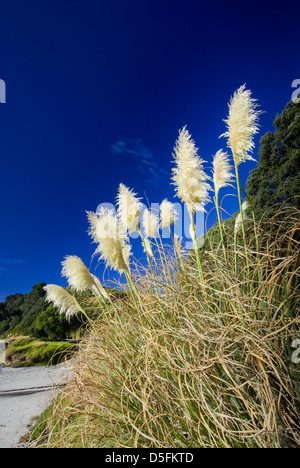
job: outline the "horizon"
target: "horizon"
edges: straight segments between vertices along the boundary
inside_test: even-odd
[[[165,198],[178,203],[171,181],[172,155],[179,129],[186,125],[199,150],[198,154],[206,161],[205,170],[210,175],[212,156],[221,148],[228,152],[225,138],[218,139],[224,131],[229,99],[244,82],[264,112],[260,119],[260,133],[256,135],[253,156],[258,161],[259,139],[268,131],[274,131],[273,122],[291,99],[300,83],[300,69],[298,57],[298,26],[297,3],[264,5],[252,1],[248,8],[237,9],[232,1],[225,5],[219,1],[209,5],[191,0],[184,3],[168,0],[162,4],[156,0],[151,5],[133,0],[127,5],[120,1],[84,3],[80,1],[49,4],[17,1],[1,6],[0,35],[1,42],[0,81],[5,83],[5,96],[0,89],[0,165],[2,176],[1,192],[0,269],[0,303],[9,295],[29,293],[35,284],[43,282],[67,286],[61,275],[61,263],[66,255],[78,255],[89,268],[95,248],[88,234],[86,211],[95,211],[100,203],[114,203],[118,186],[122,182],[143,198],[143,203],[159,203]],[[221,191],[226,218],[239,211],[237,199],[228,196],[235,191],[227,188]],[[257,166],[253,161],[241,164],[241,184],[244,189],[250,171]],[[110,279],[115,276],[101,265],[99,269],[99,280]],[[209,213],[208,228],[216,223],[216,212]],[[142,249],[135,241],[134,249],[140,256]],[[212,202],[207,208],[208,213],[213,206]]]

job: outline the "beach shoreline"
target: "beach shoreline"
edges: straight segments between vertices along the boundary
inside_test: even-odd
[[[40,415],[51,403],[52,399],[59,391],[57,386],[67,380],[70,370],[66,363],[65,365],[42,367],[18,368],[0,367],[0,408],[0,448],[13,448],[22,447],[19,443],[21,437],[28,433],[32,424],[32,420]]]

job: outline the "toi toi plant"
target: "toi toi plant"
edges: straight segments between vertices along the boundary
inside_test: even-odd
[[[291,335],[295,340],[299,326],[300,229],[299,214],[282,209],[276,217],[261,221],[256,218],[250,197],[242,197],[239,175],[239,165],[251,159],[260,111],[249,90],[243,86],[234,93],[229,105],[225,136],[229,152],[221,148],[213,157],[213,167],[209,171],[186,127],[180,130],[174,146],[171,180],[178,201],[163,200],[147,207],[135,191],[120,183],[114,203],[101,203],[95,212],[88,212],[89,235],[96,246],[93,257],[104,263],[106,271],[113,268],[120,276],[119,293],[99,281],[77,256],[67,256],[62,263],[62,274],[68,281],[68,288],[51,285],[45,286],[46,298],[68,317],[78,314],[86,318],[90,331],[79,355],[74,379],[57,405],[51,418],[46,446],[79,445],[98,447],[254,447],[300,446],[299,417],[300,413],[297,365],[300,346],[296,339],[291,360]],[[241,211],[229,223],[222,221],[220,199],[223,188],[235,185]],[[217,215],[216,226],[204,233],[204,218],[208,201],[213,198]],[[134,254],[134,237],[146,255],[141,261]],[[199,242],[199,227],[202,235]]]
[[[234,232],[242,231],[245,251],[245,261],[249,270],[245,226],[246,219],[245,210],[245,201],[243,205],[239,177],[239,165],[243,162],[253,159],[250,154],[254,147],[253,137],[258,131],[257,121],[260,113],[250,91],[244,85],[237,90],[230,101],[228,117],[225,121],[228,130],[221,136],[226,137],[228,146],[232,153],[232,164],[228,154],[221,149],[214,155],[212,177],[207,174],[204,167],[205,162],[198,154],[198,150],[186,127],[180,130],[173,152],[174,166],[172,170],[172,183],[175,187],[175,193],[182,203],[172,203],[165,199],[153,209],[148,209],[134,191],[121,183],[116,196],[116,205],[104,203],[99,205],[96,212],[88,212],[89,234],[97,247],[94,255],[99,257],[109,267],[126,276],[130,290],[136,291],[133,276],[132,248],[130,237],[140,237],[148,263],[156,293],[160,293],[153,269],[156,259],[153,250],[157,250],[165,275],[165,281],[172,284],[172,278],[168,275],[164,260],[165,256],[162,239],[168,237],[172,239],[174,256],[178,258],[180,266],[184,271],[182,243],[182,220],[184,236],[192,241],[185,245],[186,250],[192,247],[195,253],[201,284],[205,282],[200,252],[205,236],[199,241],[198,230],[200,225],[204,232],[204,221],[205,205],[210,201],[209,192],[214,189],[214,198],[222,247],[225,261],[227,257],[219,203],[219,193],[222,188],[232,185],[235,171],[240,210],[237,221],[238,227]],[[90,290],[100,300],[107,300],[107,294],[97,278],[89,272],[78,257],[68,257],[63,264],[63,274],[68,280],[71,290],[77,291]],[[70,314],[72,310],[77,311],[76,306],[66,309],[65,300],[60,309]],[[48,299],[52,302],[55,289],[48,289]],[[186,222],[186,211],[190,220]],[[213,188],[209,185],[212,179]],[[57,299],[56,306],[60,305]]]

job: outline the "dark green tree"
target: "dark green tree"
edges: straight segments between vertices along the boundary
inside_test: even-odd
[[[252,198],[255,205],[257,214],[260,215],[267,211],[270,215],[274,213],[280,205],[284,202],[288,205],[293,205],[300,209],[300,103],[297,104],[291,101],[287,105],[281,114],[276,116],[274,123],[275,131],[266,133],[261,139],[259,153],[260,157],[257,168],[251,171],[247,183],[247,192]]]
[[[43,337],[54,339],[66,338],[78,330],[85,322],[84,317],[72,317],[69,322],[64,316],[60,316],[59,312],[46,302],[44,287],[47,283],[38,283],[32,287],[32,291],[26,294],[16,294],[7,297],[4,303],[0,303],[0,336],[8,333],[16,335],[30,335],[38,338]],[[82,293],[78,299],[84,303],[90,301],[91,293]]]
[[[60,315],[59,311],[53,307],[53,304],[50,304],[47,309],[41,312],[36,319],[34,329],[32,333],[35,336],[39,338],[45,338],[53,340],[62,339],[67,338],[70,327],[69,323],[64,316]]]

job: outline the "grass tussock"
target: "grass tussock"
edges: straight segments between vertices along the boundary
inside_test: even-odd
[[[126,296],[120,299],[105,296],[103,286],[84,266],[78,257],[65,258],[63,272],[74,291],[91,291],[96,301],[92,308],[83,308],[72,293],[54,285],[46,286],[47,299],[69,316],[81,312],[90,325],[90,332],[76,359],[74,378],[53,406],[52,414],[36,430],[40,435],[35,445],[43,447],[154,447],[159,448],[222,447],[300,447],[299,410],[299,360],[292,354],[299,335],[300,216],[297,210],[289,211],[284,205],[272,219],[257,220],[249,196],[242,200],[239,173],[240,164],[250,160],[260,112],[250,92],[243,85],[230,100],[226,137],[234,164],[232,168],[227,152],[220,151],[215,155],[213,167],[214,199],[218,221],[216,226],[205,235],[203,248],[199,249],[196,234],[195,216],[197,211],[204,211],[211,198],[209,180],[194,142],[185,126],[180,132],[174,150],[174,165],[172,179],[176,194],[186,206],[190,220],[189,232],[194,247],[187,255],[183,252],[180,239],[173,235],[172,228],[177,216],[172,205],[166,200],[161,204],[160,217],[147,209],[142,214],[140,200],[132,190],[120,185],[117,200],[118,212],[103,207],[96,213],[88,212],[89,233],[97,246],[95,253],[109,267],[124,275],[127,281]],[[235,175],[240,211],[237,217],[228,223],[222,222],[218,191],[231,184]],[[145,267],[134,259],[129,234],[138,231],[149,264]],[[169,228],[173,245],[163,245],[159,232],[162,227]]]
[[[224,230],[226,257],[211,232],[206,241],[206,249],[200,253],[204,282],[197,267],[197,259],[190,254],[182,269],[173,249],[160,249],[150,268],[139,274],[137,269],[132,275],[136,287],[128,292],[126,299],[115,301],[93,324],[93,328],[76,359],[74,378],[54,404],[52,415],[44,422],[36,445],[51,447],[208,447],[296,447],[300,445],[299,415],[299,366],[292,362],[292,341],[299,336],[299,251],[300,229],[299,212],[281,213],[261,224],[248,226],[247,232],[248,248],[246,253],[241,235],[234,243],[232,230]]]

